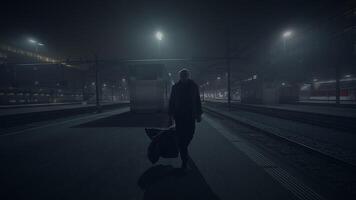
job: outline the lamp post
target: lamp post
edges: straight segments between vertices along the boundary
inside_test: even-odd
[[[157,31],[155,34],[155,36],[158,42],[158,55],[159,57],[161,53],[161,49],[160,51],[161,47],[161,41],[162,41],[164,36],[162,32],[161,31]]]
[[[285,31],[282,35],[283,39],[283,47],[284,51],[286,51],[286,47],[287,43],[286,45],[288,39],[291,37],[293,32],[289,30]]]
[[[34,45],[35,48],[35,52],[38,53],[38,49],[40,46],[44,46],[44,44],[33,39],[28,39],[28,42]]]

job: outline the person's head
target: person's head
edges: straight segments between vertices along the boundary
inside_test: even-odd
[[[187,81],[190,77],[190,73],[188,69],[184,68],[183,69],[179,71],[179,73],[180,81],[184,81],[183,82]]]

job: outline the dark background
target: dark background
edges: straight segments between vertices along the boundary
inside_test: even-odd
[[[276,0],[268,1],[139,1],[132,0],[128,1],[105,0],[101,1],[86,1],[82,0],[70,1],[64,1],[2,1],[0,15],[2,20],[0,38],[8,44],[23,48],[32,48],[25,39],[31,37],[37,39],[46,45],[41,49],[48,55],[70,59],[87,58],[92,59],[95,54],[104,59],[117,59],[172,58],[213,57],[226,56],[227,42],[231,47],[230,56],[239,57],[233,61],[232,73],[237,72],[234,76],[239,79],[247,77],[257,73],[273,76],[277,74],[284,74],[281,78],[288,80],[292,78],[301,79],[309,79],[317,74],[328,77],[333,77],[333,67],[327,67],[330,52],[322,52],[330,47],[330,42],[335,35],[342,33],[347,26],[347,18],[343,18],[344,12],[355,5],[351,0],[335,1],[315,0],[309,1],[298,0],[280,1]],[[205,73],[202,79],[207,80],[211,76],[223,76],[224,70],[214,69],[212,73],[208,72],[207,66],[216,65],[221,66],[225,64],[220,61],[189,63],[185,62],[171,63],[170,71],[175,71],[182,67],[190,67],[197,78],[200,73]],[[289,29],[293,31],[293,38],[287,43],[292,55],[281,54],[282,41],[281,36],[283,32]],[[351,73],[354,67],[350,58],[352,51],[353,42],[345,42],[347,47],[346,57],[342,67],[346,73]],[[161,43],[161,53],[158,57],[158,43],[153,34],[158,30],[162,31],[165,37]]]

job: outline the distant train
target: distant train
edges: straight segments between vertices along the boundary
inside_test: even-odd
[[[161,64],[138,64],[129,66],[129,80],[130,102],[130,108],[132,112],[163,112],[167,110],[170,91],[172,83],[171,79],[166,70],[165,65]]]
[[[242,83],[241,101],[245,103],[294,103],[300,101],[304,101],[325,102],[329,101],[331,102],[335,101],[336,97],[336,80],[322,81],[315,81],[311,83],[301,85],[297,84],[290,85],[285,83],[279,84],[267,84],[257,80],[253,80],[251,81],[247,81]],[[356,78],[349,77],[351,78],[344,78],[340,80],[340,100],[346,102],[356,102]]]
[[[335,100],[336,92],[336,84],[335,80],[332,80],[328,81],[316,81],[312,84],[306,84],[302,86],[300,92],[300,96],[301,100],[313,100],[324,101]],[[354,78],[346,78],[340,80],[340,100],[345,101],[356,101],[356,79]]]

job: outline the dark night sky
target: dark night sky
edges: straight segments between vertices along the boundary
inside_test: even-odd
[[[153,58],[157,56],[158,45],[153,33],[158,30],[164,31],[165,37],[161,44],[162,57],[171,58],[177,58],[197,56],[223,56],[225,49],[225,24],[230,23],[232,28],[232,48],[238,54],[243,54],[260,45],[279,36],[281,32],[287,28],[311,25],[316,21],[323,18],[338,6],[340,1],[307,0],[291,1],[177,1],[155,1],[117,0],[87,1],[83,0],[69,1],[65,0],[57,1],[14,1],[2,2],[1,9],[1,36],[6,39],[8,43],[12,43],[18,46],[27,45],[24,38],[33,37],[46,44],[46,52],[71,58],[86,57],[91,58],[95,53],[104,58]]]

